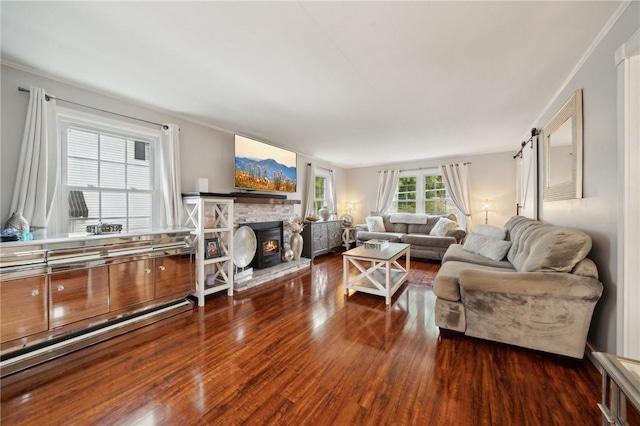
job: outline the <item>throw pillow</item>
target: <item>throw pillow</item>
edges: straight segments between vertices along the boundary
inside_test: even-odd
[[[365,218],[369,232],[384,232],[386,231],[384,226],[383,219],[381,216],[370,216]]]
[[[507,252],[511,246],[511,241],[498,240],[475,232],[468,235],[463,245],[463,249],[483,256],[493,260],[500,261],[506,256]]]
[[[457,226],[457,223],[447,218],[441,217],[431,230],[429,235],[434,236],[446,236],[447,232],[451,230]]]
[[[491,225],[483,224],[478,224],[474,230],[475,233],[487,236],[495,239],[502,240],[506,239],[507,232],[507,228],[499,228]]]

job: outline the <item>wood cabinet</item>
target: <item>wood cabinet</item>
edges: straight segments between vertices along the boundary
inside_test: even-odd
[[[0,335],[2,343],[8,341],[48,330],[48,292],[47,277],[43,275],[34,277],[4,281],[0,283],[0,315],[1,321]]]
[[[49,328],[51,329],[77,321],[103,314],[108,313],[109,309],[109,293],[108,266],[102,266],[85,269],[54,273],[50,274],[49,303]]]
[[[311,222],[306,224],[302,232],[304,242],[302,256],[309,258],[313,260],[316,256],[339,250],[342,245],[342,221],[333,221]]]

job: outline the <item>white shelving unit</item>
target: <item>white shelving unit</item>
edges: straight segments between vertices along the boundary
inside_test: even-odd
[[[226,290],[228,295],[232,297],[234,288],[233,279],[233,214],[234,202],[233,198],[218,198],[200,193],[184,194],[183,199],[186,216],[186,226],[194,229],[192,233],[196,250],[196,280],[195,285],[196,291],[193,295],[197,297],[199,306],[204,306],[206,296],[213,293]],[[206,243],[217,238],[219,245],[219,257],[206,258]]]

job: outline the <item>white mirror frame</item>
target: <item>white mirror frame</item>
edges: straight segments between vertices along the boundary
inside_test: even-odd
[[[578,89],[545,126],[542,130],[543,140],[543,197],[544,201],[551,201],[582,198],[583,174],[582,168],[583,134],[582,95],[582,90]],[[550,144],[551,136],[570,118],[572,125],[572,151],[573,155],[572,166],[572,177],[571,181],[559,183],[554,185],[549,184],[551,175],[550,166]]]

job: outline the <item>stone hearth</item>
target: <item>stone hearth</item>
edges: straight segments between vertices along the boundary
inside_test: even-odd
[[[301,259],[288,262],[283,262],[275,266],[258,270],[254,270],[253,277],[249,280],[235,284],[235,291],[243,291],[260,285],[283,276],[296,273],[303,273],[307,271],[311,264],[311,260],[306,258],[301,258]]]

